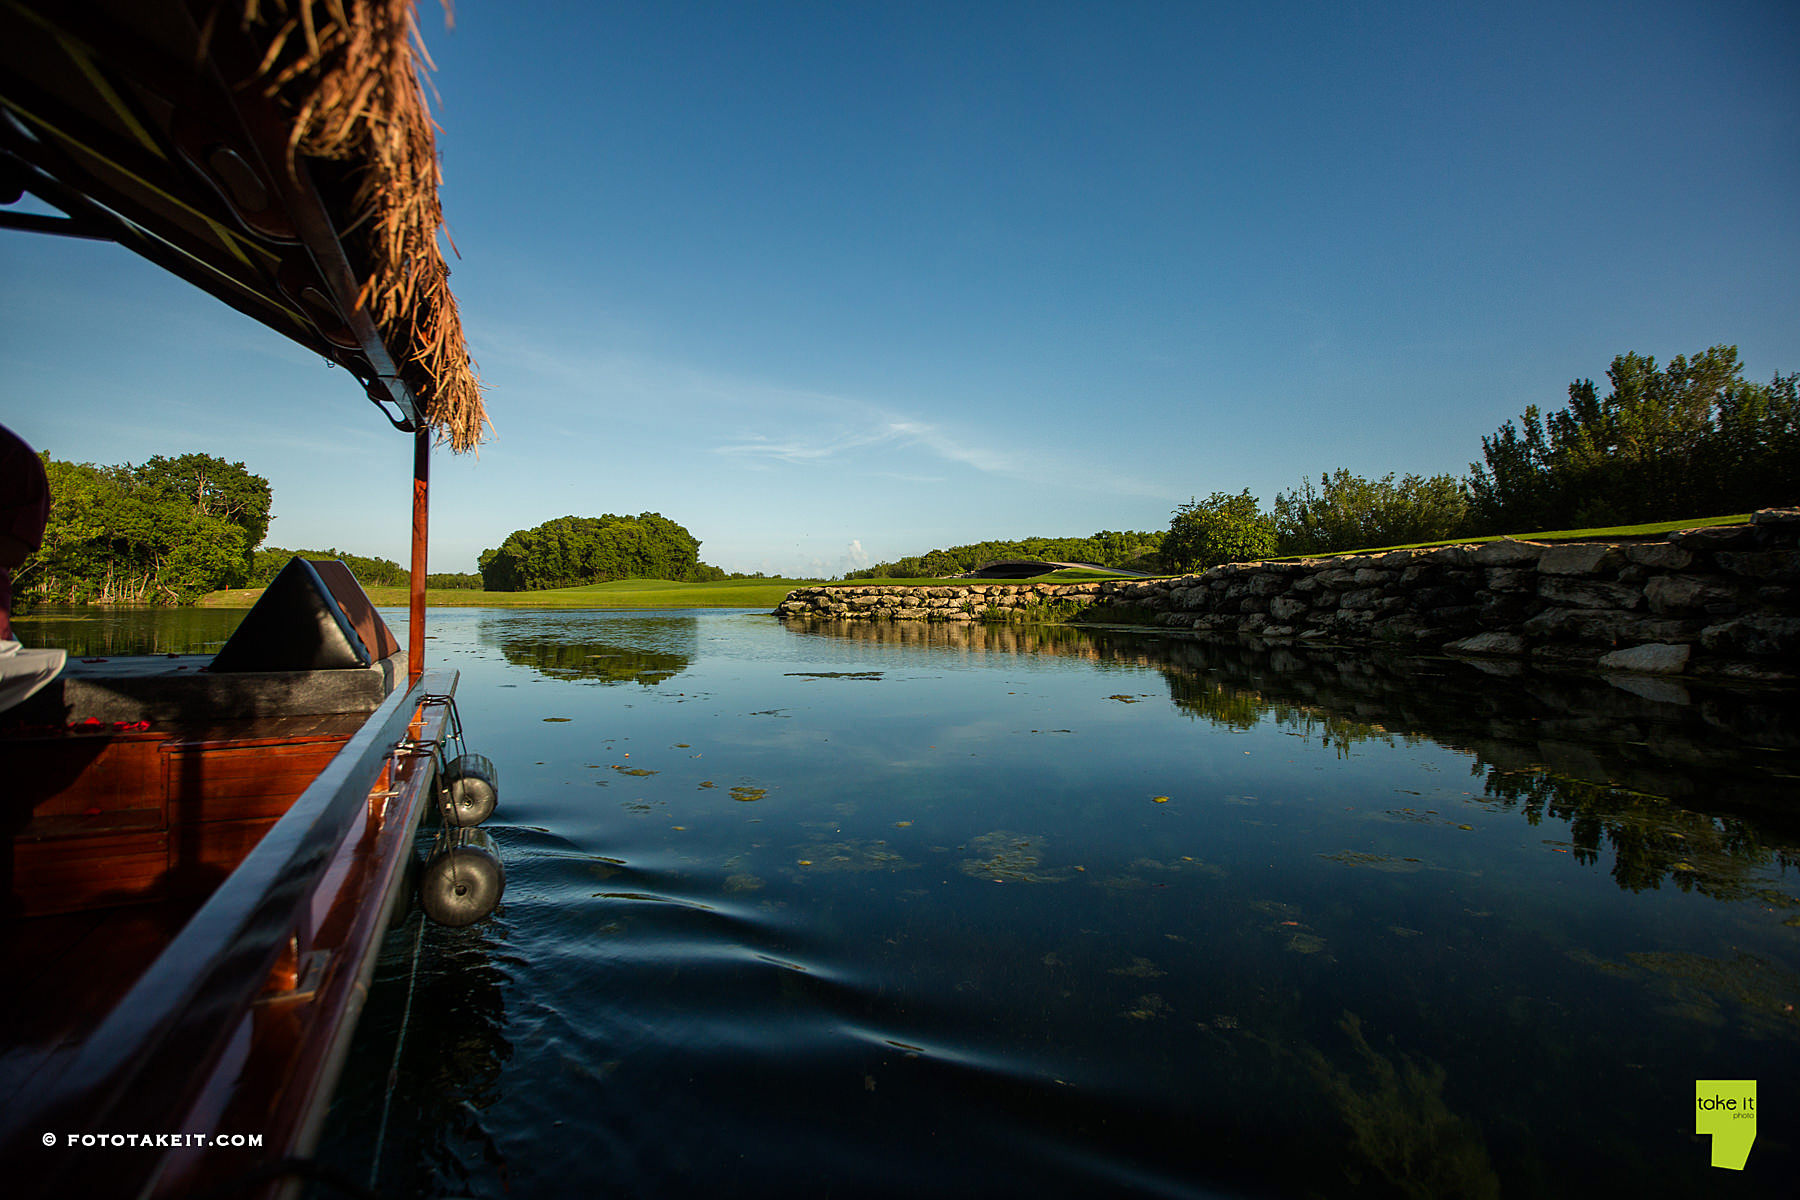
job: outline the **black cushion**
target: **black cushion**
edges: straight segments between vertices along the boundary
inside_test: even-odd
[[[296,556],[281,570],[212,661],[211,672],[290,671],[365,668],[374,661],[371,652],[312,563]]]

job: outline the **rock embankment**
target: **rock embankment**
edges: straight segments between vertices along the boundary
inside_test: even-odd
[[[1237,563],[1174,579],[945,586],[830,586],[796,589],[775,612],[786,620],[1065,621],[1148,624],[1204,632],[1335,643],[1380,642],[1468,654],[1594,664],[1610,670],[1777,679],[1800,673],[1800,508],[1756,512],[1749,524],[1680,530],[1652,540],[1550,544],[1515,540],[1283,562]]]

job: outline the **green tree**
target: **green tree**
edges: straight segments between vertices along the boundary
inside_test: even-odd
[[[410,579],[410,571],[389,559],[356,555],[333,548],[324,550],[291,550],[275,547],[268,547],[255,551],[248,586],[266,586],[294,556],[310,560],[341,560],[363,586],[406,587]]]
[[[1767,506],[1800,504],[1800,373],[1776,374],[1769,384],[1728,388],[1715,400],[1714,429],[1701,455],[1700,477],[1712,483],[1720,493],[1706,503],[1718,513],[1741,511]]]
[[[1274,556],[1278,545],[1275,521],[1261,511],[1258,500],[1246,489],[1236,496],[1216,491],[1205,501],[1192,500],[1174,510],[1169,531],[1161,543],[1162,558],[1175,570],[1192,571],[1227,562],[1257,560]]]
[[[483,551],[477,562],[486,590],[513,591],[559,588],[627,578],[656,578],[685,581],[707,578],[716,570],[698,562],[699,542],[682,526],[654,512],[631,517],[606,514],[597,518],[566,516],[509,535],[498,548]]]
[[[1469,500],[1464,484],[1446,473],[1428,478],[1408,474],[1397,485],[1392,472],[1374,482],[1343,469],[1320,476],[1318,489],[1306,478],[1294,492],[1277,494],[1274,515],[1282,554],[1323,554],[1349,550],[1443,540],[1462,534],[1468,522]]]
[[[208,591],[241,585],[248,575],[251,549],[267,528],[270,497],[268,482],[237,465],[203,455],[186,455],[176,459],[155,458],[140,467],[66,463],[44,457],[52,508],[41,549],[24,562],[14,581],[19,594],[30,602],[189,604]]]
[[[1608,372],[1609,390],[1603,397],[1591,379],[1572,382],[1567,407],[1542,418],[1534,405],[1525,410],[1522,429],[1509,421],[1482,443],[1484,463],[1471,463],[1469,479],[1476,532],[1510,532],[1643,522],[1724,513],[1800,500],[1800,401],[1796,397],[1796,375],[1776,375],[1768,385],[1745,380],[1735,346],[1716,345],[1691,358],[1679,355],[1660,368],[1653,358],[1632,353],[1616,356]]]
[[[843,578],[934,578],[960,574],[997,560],[1024,559],[1084,562],[1106,567],[1153,570],[1159,565],[1155,560],[1165,534],[1159,531],[1101,531],[1087,538],[1060,538],[1030,537],[1014,540],[995,540],[950,547],[846,572]]]
[[[1521,419],[1523,429],[1507,419],[1492,438],[1482,438],[1485,465],[1471,464],[1469,487],[1472,500],[1472,519],[1477,533],[1550,529],[1563,505],[1540,410],[1528,404]]]
[[[135,485],[184,504],[202,518],[221,520],[241,530],[241,569],[218,577],[226,580],[219,587],[239,587],[249,578],[252,553],[266,535],[271,518],[272,490],[267,480],[250,472],[242,462],[234,463],[203,453],[188,453],[172,459],[156,455],[132,471]],[[215,544],[211,535],[207,535],[209,544]]]

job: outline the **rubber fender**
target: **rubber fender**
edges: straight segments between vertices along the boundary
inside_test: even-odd
[[[505,886],[505,872],[492,837],[483,831],[471,828],[446,829],[438,838],[420,876],[419,899],[422,910],[434,923],[455,928],[469,926],[491,915],[501,900]]]
[[[463,754],[447,766],[444,778],[449,800],[442,813],[445,824],[460,827],[478,826],[496,811],[498,795],[497,769],[489,758],[476,754]]]

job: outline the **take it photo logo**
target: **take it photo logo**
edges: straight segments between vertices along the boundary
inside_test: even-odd
[[[1716,1168],[1743,1170],[1756,1135],[1756,1106],[1757,1084],[1756,1080],[1697,1080],[1695,1086],[1695,1134],[1711,1136],[1711,1165]]]

